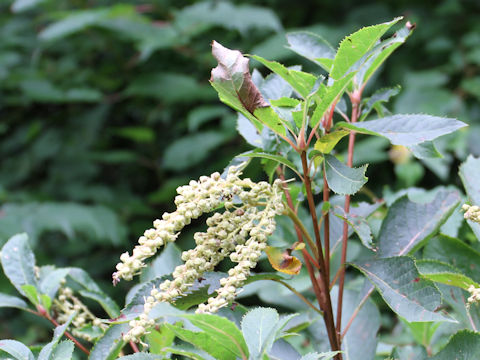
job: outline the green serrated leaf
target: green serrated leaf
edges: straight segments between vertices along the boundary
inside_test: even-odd
[[[341,41],[339,48],[334,59],[333,66],[329,76],[337,80],[343,76],[375,46],[377,42],[387,30],[402,18],[397,18],[391,21],[381,24],[365,27],[350,35]]]
[[[117,359],[120,360],[162,360],[166,358],[164,356],[155,354],[142,352],[137,353],[121,357]]]
[[[47,294],[50,298],[54,298],[61,284],[61,281],[64,280],[70,271],[68,267],[63,269],[55,269],[40,277],[39,282],[39,291],[43,294]]]
[[[175,334],[183,340],[189,342],[195,346],[203,350],[217,359],[234,360],[238,358],[248,358],[248,349],[240,331],[230,320],[216,315],[198,314],[194,315],[182,315],[187,319],[195,326],[204,331],[196,332],[184,329],[178,324],[174,325],[166,324]]]
[[[0,293],[0,309],[1,307],[5,307],[18,308],[24,310],[28,309],[28,306],[26,302],[21,299],[17,297],[2,293]]]
[[[174,341],[175,337],[175,333],[165,326],[166,325],[161,324],[153,330],[152,329],[148,335],[147,333],[147,339],[150,346],[149,348],[151,353],[156,354],[160,354],[164,355],[167,353],[164,348],[173,346]]]
[[[272,106],[281,107],[292,107],[294,108],[301,104],[302,102],[301,100],[288,97],[280,97],[282,98],[270,100],[270,102]]]
[[[181,348],[172,347],[168,347],[164,350],[174,354],[184,356],[191,359],[196,360],[205,360],[205,358],[196,353],[189,351],[187,351]]]
[[[441,303],[441,294],[432,281],[423,279],[417,269],[413,259],[405,256],[397,256],[397,257],[378,259],[371,259],[364,262],[352,264],[358,269],[364,273],[380,293],[383,298],[393,311],[406,320],[412,322],[447,321],[452,322],[453,320],[439,313],[434,312]]]
[[[29,348],[21,342],[14,340],[0,340],[0,350],[1,350],[9,354],[18,360],[36,360],[33,354]]]
[[[330,71],[331,66],[335,57],[336,51],[327,41],[317,34],[305,31],[288,33],[287,36],[288,48],[300,55],[319,65],[327,71]]]
[[[37,306],[40,302],[40,298],[36,287],[32,285],[23,285],[21,288],[23,293],[33,305]]]
[[[480,283],[480,252],[458,239],[442,235],[438,235],[430,240],[424,250],[424,257],[427,259],[435,259],[445,263],[447,263],[460,270],[464,274],[475,281]]]
[[[70,324],[76,314],[77,313],[73,313],[73,314],[69,316],[68,320],[63,324],[55,328],[53,337],[52,341],[42,348],[38,356],[38,360],[52,360],[56,359],[51,355],[53,355],[59,343],[67,328]],[[64,351],[67,351],[70,346],[68,345],[61,346],[66,348],[64,349],[60,349],[58,354],[60,359],[60,356],[64,354]],[[73,346],[72,349],[73,352]]]
[[[209,297],[215,296],[217,295],[215,291],[220,288],[220,279],[228,276],[224,273],[218,272],[208,272],[203,274],[201,279],[195,280],[193,284],[185,294],[186,295],[176,299],[174,306],[181,310],[186,310],[201,303],[203,303],[207,301]]]
[[[448,134],[468,125],[453,118],[445,118],[421,114],[399,114],[375,120],[372,120],[354,124],[343,122],[338,123],[336,127],[344,127],[362,133],[384,137],[390,140],[391,144],[408,146],[415,145],[426,141],[430,141],[440,136]]]
[[[418,159],[430,159],[443,158],[442,154],[436,149],[435,144],[431,141],[427,141],[422,143],[410,146],[409,145],[409,149],[413,152],[411,153]]]
[[[263,124],[279,135],[285,136],[286,132],[285,127],[290,126],[284,120],[280,118],[278,114],[274,111],[272,107],[263,107],[261,108],[257,108],[254,113],[255,117]]]
[[[379,106],[383,103],[388,102],[392,97],[397,95],[400,92],[401,88],[399,85],[394,87],[381,89],[377,91],[369,98],[365,100],[361,116],[359,120],[361,122],[369,115],[372,110],[376,109],[378,113]]]
[[[472,285],[479,289],[480,285],[467,276],[461,273],[462,272],[451,265],[437,260],[426,260],[418,260],[416,264],[418,269],[422,276],[435,282],[442,283],[448,285],[454,286],[467,290]]]
[[[437,354],[430,359],[432,360],[474,360],[480,358],[480,335],[479,333],[466,330],[461,330],[452,336],[447,345]]]
[[[51,360],[71,360],[73,355],[74,348],[74,344],[72,341],[68,340],[64,340],[57,345],[53,352],[52,357],[51,355]]]
[[[25,295],[25,294],[21,287],[25,285],[30,285],[34,287],[38,287],[34,269],[35,263],[35,257],[28,243],[28,237],[26,233],[16,235],[10,238],[1,250],[1,261],[4,273],[15,287],[21,294]]]
[[[411,34],[415,26],[408,23],[403,28],[398,31],[390,38],[377,44],[372,50],[372,54],[369,54],[369,58],[364,65],[365,69],[361,71],[359,82],[361,84],[366,84],[371,77],[375,72],[386,60],[398,47],[404,43]]]
[[[90,353],[89,360],[113,360],[117,358],[121,350],[125,344],[122,337],[130,328],[129,323],[123,324],[116,324],[111,326],[104,334],[95,344]]]
[[[309,95],[313,88],[317,79],[314,75],[304,72],[287,68],[278,62],[272,61],[267,60],[259,56],[251,55],[252,58],[258,61],[264,65],[272,71],[282,77],[286,81],[304,98],[305,98]]]
[[[459,192],[450,190],[440,190],[436,195],[432,201],[425,203],[418,203],[410,201],[407,196],[402,197],[396,201],[390,208],[388,213],[382,224],[378,238],[379,256],[383,257],[387,257],[410,254],[425,244],[438,230],[442,224],[446,221],[460,201]]]
[[[341,214],[334,214],[338,217],[346,221],[347,221],[348,225],[353,229],[360,239],[363,245],[369,249],[374,249],[373,238],[370,226],[369,225],[365,218],[351,214],[346,214],[343,210]]]
[[[103,293],[95,292],[84,290],[80,290],[79,293],[84,297],[88,298],[97,302],[101,305],[110,318],[117,318],[120,314],[120,310],[118,306],[113,299],[112,299],[107,295]]]
[[[241,325],[242,332],[247,344],[251,360],[261,360],[266,352],[268,352],[272,346],[275,339],[276,328],[279,317],[278,313],[275,309],[269,308],[257,308],[250,311],[243,317]]]
[[[480,179],[480,158],[474,158],[471,154],[464,163],[460,166],[459,173],[461,179],[466,192],[473,205],[480,205],[480,183],[478,179]],[[480,241],[480,224],[467,220],[468,223]]]
[[[354,194],[361,189],[362,186],[366,183],[368,179],[365,175],[367,165],[357,168],[351,168],[341,162],[333,156],[327,154],[325,157],[325,173],[329,188],[338,194],[345,195],[349,194],[350,195]]]
[[[297,170],[295,165],[289,160],[282,156],[278,155],[260,152],[248,152],[237,155],[237,157],[243,157],[260,158],[264,158],[276,161],[281,164],[285,165],[286,166],[292,170],[301,178],[300,174]]]
[[[344,137],[350,133],[349,131],[343,130],[338,130],[333,132],[326,134],[316,141],[315,146],[314,144],[314,149],[320,151],[321,153],[328,154],[332,151],[338,142]]]
[[[316,126],[326,113],[333,105],[333,104],[339,100],[350,84],[355,74],[355,71],[341,78],[326,86],[322,84],[319,88],[314,97],[317,105],[314,111],[310,120],[310,125],[313,129]]]

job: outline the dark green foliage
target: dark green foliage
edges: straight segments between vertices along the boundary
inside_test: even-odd
[[[179,263],[179,249],[166,249],[141,276],[142,286],[133,289],[123,301],[130,285],[110,286],[110,277],[120,253],[127,250],[154,220],[170,209],[176,187],[200,176],[224,169],[236,155],[253,159],[245,175],[273,179],[277,165],[285,165],[292,178],[302,167],[274,133],[292,141],[290,133],[301,129],[303,107],[311,107],[311,126],[318,125],[339,96],[350,91],[355,84],[366,82],[359,124],[342,123],[347,107],[346,95],[335,108],[333,139],[322,140],[308,156],[317,160],[312,186],[318,194],[322,186],[321,170],[325,164],[329,187],[339,194],[359,194],[359,200],[384,198],[389,205],[375,204],[367,211],[356,203],[347,217],[333,197],[325,208],[330,210],[332,272],[338,269],[343,218],[349,220],[349,260],[370,278],[384,298],[366,302],[345,340],[349,357],[390,355],[401,359],[436,354],[432,359],[477,359],[479,336],[462,330],[456,334],[442,322],[441,329],[420,329],[397,322],[385,303],[404,319],[419,321],[418,314],[427,311],[427,319],[451,320],[439,312],[440,296],[460,320],[459,329],[480,323],[478,305],[465,312],[466,287],[479,282],[480,225],[469,222],[470,228],[461,224],[458,167],[468,201],[478,204],[480,138],[480,28],[474,14],[480,11],[477,1],[415,1],[358,3],[352,0],[319,2],[308,0],[295,7],[284,1],[168,1],[151,3],[103,1],[56,2],[52,0],[17,0],[0,5],[0,248],[13,236],[1,256],[5,276],[0,275],[0,317],[13,320],[0,324],[0,338],[15,338],[28,345],[45,343],[31,351],[20,342],[8,341],[0,344],[0,357],[60,359],[71,357],[73,342],[60,339],[65,329],[57,328],[52,342],[46,326],[17,309],[49,308],[63,279],[102,317],[119,318],[94,346],[91,359],[115,358],[124,344],[120,335],[129,329],[123,317],[134,317],[153,284],[158,285]],[[294,344],[306,355],[301,359],[328,359],[325,332],[300,331],[302,342],[290,339],[276,310],[261,308],[244,317],[269,318],[267,331],[256,340],[247,322],[240,319],[247,310],[240,305],[237,310],[224,309],[240,346],[234,357],[243,352],[259,359]],[[299,312],[304,324],[321,324],[320,318],[273,280],[285,282],[313,299],[306,271],[292,279],[268,274],[250,278],[241,302],[249,305],[278,306],[279,311]],[[252,73],[251,83],[222,83],[220,98],[242,114],[220,104],[217,95],[208,82],[215,60],[210,54],[212,38],[227,47],[256,55],[249,65],[260,68]],[[173,308],[157,309],[160,318],[169,318],[211,297],[229,264],[221,264],[219,272],[210,274]],[[124,359],[159,359],[169,352],[203,360],[213,353],[171,343],[160,355],[139,353]],[[191,324],[179,316],[162,330],[196,345]],[[344,325],[370,286],[360,287],[357,280],[347,292]],[[290,246],[296,236],[289,220],[282,219],[272,240]],[[358,131],[353,170],[345,167],[347,130]],[[193,232],[203,226],[196,221],[178,240],[180,249],[191,248]],[[428,188],[453,183],[458,189],[441,189],[430,194],[405,189],[407,185]],[[388,21],[403,13],[411,23],[392,21],[341,38],[363,26]],[[255,85],[260,91],[253,103],[238,100],[236,93],[249,92]],[[304,200],[304,187],[290,182],[295,204]],[[385,286],[384,279],[401,277],[406,288],[394,289]],[[409,147],[404,158],[397,159],[388,142]],[[399,331],[409,341],[397,343],[382,335]],[[380,324],[377,304],[382,309],[381,347],[374,338]],[[426,305],[413,295],[421,289],[431,301]],[[408,43],[380,68],[380,64],[404,42]],[[414,331],[431,331],[422,344]],[[273,271],[267,261],[261,261],[257,271]],[[349,269],[349,279],[361,279],[358,271]],[[470,126],[453,134],[438,137],[463,127],[462,121]],[[300,216],[311,232],[310,219]],[[330,82],[319,82],[330,71]],[[215,347],[225,339],[213,338]],[[204,339],[213,339],[204,328]],[[75,349],[74,359],[84,356]],[[368,333],[370,341],[359,341]],[[419,28],[410,36],[415,22]]]

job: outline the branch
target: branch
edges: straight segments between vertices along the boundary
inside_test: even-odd
[[[343,231],[342,246],[339,281],[339,287],[337,307],[336,331],[339,335],[341,331],[341,323],[345,277],[345,267],[347,251],[348,237],[348,222],[344,219],[343,226]],[[361,100],[361,90],[355,90],[350,96],[352,107],[351,122],[353,123],[357,122],[359,113],[359,107]],[[355,141],[355,132],[351,132],[349,136],[348,155],[347,165],[352,168],[353,162],[354,149]],[[350,209],[350,195],[346,195],[345,198],[344,211],[348,216]]]

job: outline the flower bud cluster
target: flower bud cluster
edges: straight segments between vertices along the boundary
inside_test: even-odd
[[[470,220],[474,222],[480,223],[480,207],[478,206],[472,206],[465,204],[462,207],[462,208],[465,212],[464,214],[464,218]]]
[[[57,313],[57,321],[61,324],[66,323],[71,315],[76,312],[76,314],[70,325],[74,328],[72,332],[76,336],[84,339],[88,341],[94,340],[87,334],[76,330],[88,325],[97,326],[103,330],[107,330],[107,325],[103,324],[101,320],[91,313],[89,309],[74,295],[71,288],[61,286],[58,295],[54,300],[52,309]]]
[[[468,290],[471,295],[468,299],[468,305],[470,305],[476,302],[480,301],[480,288],[476,288],[475,286],[471,285],[470,286],[468,289]]]
[[[207,304],[201,304],[196,312],[203,313],[212,313],[232,302],[238,289],[242,286],[250,273],[250,269],[255,267],[262,251],[266,246],[267,236],[272,234],[275,228],[275,215],[279,214],[284,210],[282,200],[281,183],[278,179],[273,186],[266,182],[255,183],[249,179],[239,179],[240,171],[236,168],[231,168],[225,180],[218,177],[214,174],[210,178],[202,177],[199,182],[192,182],[202,188],[207,179],[211,179],[207,190],[214,189],[209,200],[209,206],[201,208],[202,213],[209,212],[218,207],[222,201],[225,208],[223,213],[217,212],[208,218],[206,222],[208,227],[206,232],[198,232],[194,234],[196,248],[182,252],[182,260],[186,262],[174,270],[172,280],[167,280],[161,284],[159,288],[153,288],[149,296],[145,298],[144,310],[140,318],[130,322],[131,330],[123,336],[125,341],[138,341],[154,323],[147,317],[152,308],[159,302],[173,302],[188,291],[189,287],[206,272],[213,271],[216,265],[225,258],[229,256],[232,261],[238,264],[228,272],[229,277],[221,280],[221,287],[217,291],[217,296],[209,299]],[[176,202],[177,206],[188,206],[192,201],[199,203],[198,197],[189,197],[189,202],[183,202],[185,198],[185,187],[177,189],[182,197],[179,203],[177,195]],[[163,226],[156,227],[157,232],[164,231]],[[201,199],[206,201],[207,197],[202,195]],[[202,192],[197,189],[197,193]]]

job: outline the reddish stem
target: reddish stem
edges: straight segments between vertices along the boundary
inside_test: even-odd
[[[343,224],[343,228],[342,247],[340,268],[338,300],[337,307],[336,330],[338,336],[340,337],[341,331],[341,322],[343,302],[343,297],[345,278],[345,268],[347,251],[348,237],[348,224],[346,219]],[[361,99],[361,91],[355,90],[350,97],[352,105],[352,109],[351,122],[354,123],[358,120],[359,110],[359,106]],[[355,141],[355,132],[351,132],[349,136],[348,153],[347,165],[352,168],[353,162],[354,149]],[[350,207],[350,196],[346,194],[345,199],[344,208],[345,214],[349,215]]]
[[[307,250],[302,248],[302,254],[304,258],[305,264],[311,280],[312,286],[321,310],[323,311],[324,307],[322,299],[322,295],[319,287],[316,281],[314,271],[311,264],[308,260],[309,259],[313,260]],[[285,183],[283,183],[283,189],[288,205],[292,211],[296,212],[289,190]],[[295,223],[294,226],[298,241],[303,242],[303,236],[298,226]],[[286,181],[282,171],[280,167],[277,169],[277,173],[282,181]],[[319,264],[315,262],[315,263],[319,268]]]
[[[138,353],[139,351],[138,347],[135,342],[131,341],[130,340],[129,344],[134,352],[134,353]]]
[[[330,232],[329,213],[328,209],[323,215],[324,235],[325,257],[325,267],[326,277],[330,283]],[[324,204],[329,202],[329,189],[326,177],[325,168],[325,164],[324,162],[323,183],[323,200]]]
[[[86,354],[89,355],[90,353],[90,351],[83,346],[76,338],[67,331],[64,332],[65,336],[74,342],[77,347]],[[43,315],[40,313],[38,313],[38,315],[44,317],[50,321],[55,327],[60,326],[60,325],[55,319],[51,317],[47,314]]]
[[[326,271],[325,260],[322,248],[319,225],[311,186],[311,182],[308,170],[308,166],[306,153],[304,150],[301,154],[302,165],[304,178],[304,182],[307,194],[307,199],[312,220],[318,251],[318,256],[320,268],[320,280],[318,284],[325,299],[321,301],[325,304],[324,313],[324,319],[327,332],[329,339],[330,345],[333,351],[341,350],[338,342],[338,338],[335,332],[335,327],[329,289],[329,282],[326,276]],[[336,355],[336,360],[342,360],[342,355],[340,354]]]

